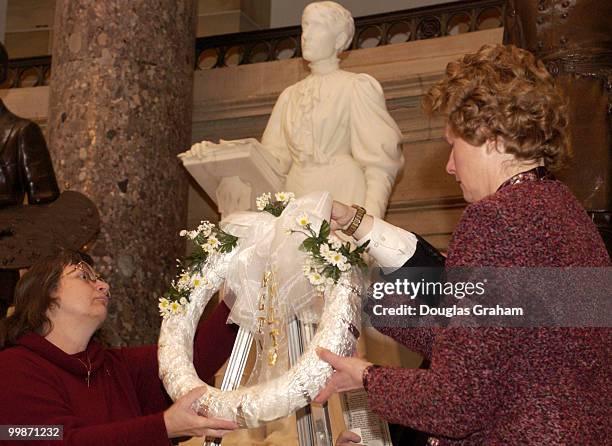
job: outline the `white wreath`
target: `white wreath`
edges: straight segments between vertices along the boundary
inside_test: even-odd
[[[243,427],[252,428],[277,419],[285,417],[308,404],[323,388],[333,371],[330,365],[319,359],[315,351],[318,346],[326,348],[339,355],[350,355],[354,351],[358,334],[356,327],[360,327],[361,295],[364,286],[361,276],[353,272],[343,273],[337,283],[326,287],[324,295],[324,306],[316,334],[297,363],[282,375],[263,383],[230,391],[223,391],[207,385],[198,376],[193,363],[193,339],[201,314],[214,293],[219,290],[227,277],[230,266],[252,264],[254,250],[261,256],[267,255],[253,239],[240,237],[237,248],[227,254],[213,253],[207,260],[201,273],[208,284],[195,287],[180,313],[169,315],[163,320],[160,334],[158,355],[160,376],[168,393],[173,400],[178,399],[196,387],[206,387],[206,393],[193,405],[197,412],[206,416],[233,420]],[[290,219],[316,202],[323,205],[315,207],[328,217],[331,209],[331,197],[326,192],[317,196],[297,200],[282,215]],[[237,283],[234,287],[237,299],[235,306],[246,308],[252,307],[254,302],[246,303],[241,293],[249,294],[247,288]],[[264,221],[260,229],[275,225],[276,240],[281,232],[289,238],[282,219]],[[257,220],[254,213],[248,213],[248,219],[244,214],[236,220],[241,222]],[[242,233],[251,234],[258,232],[252,227]],[[240,261],[240,256],[248,254],[249,262]],[[268,237],[267,247],[274,245],[273,237]]]

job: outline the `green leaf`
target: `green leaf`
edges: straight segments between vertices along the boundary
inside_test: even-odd
[[[328,264],[329,265],[326,265],[321,274],[327,277],[332,277],[332,273],[334,268],[333,266]]]
[[[361,245],[360,245],[352,252],[359,254],[361,254],[365,252],[370,242],[369,240],[367,241]]]
[[[333,269],[331,275],[331,276],[334,280],[334,282],[337,282],[339,279],[340,275],[340,271],[337,267],[333,267]]]
[[[326,240],[329,237],[330,233],[330,225],[328,221],[327,220],[323,220],[319,233],[319,238],[322,242]]]
[[[279,217],[284,209],[284,207],[278,205],[278,202],[272,202],[274,203],[270,203],[264,208],[264,212],[265,211],[275,216],[275,217]]]
[[[308,237],[303,241],[301,246],[303,246],[306,251],[313,252],[318,252],[318,249],[314,249],[319,247],[316,239],[312,237]]]

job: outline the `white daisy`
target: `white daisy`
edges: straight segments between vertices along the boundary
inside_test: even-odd
[[[208,280],[204,277],[198,274],[194,274],[191,278],[190,284],[192,288],[196,288],[201,286],[205,286],[208,284]]]
[[[340,253],[336,251],[330,251],[330,252],[326,257],[327,260],[334,266],[338,266],[341,264],[346,263],[347,260],[345,256]]]
[[[210,246],[215,250],[219,248],[220,244],[219,240],[214,236],[209,236],[206,242],[206,244]]]
[[[310,224],[308,217],[305,213],[304,213],[299,216],[296,219],[297,224],[301,227],[305,227]]]
[[[294,194],[290,192],[279,192],[275,194],[275,197],[276,201],[279,201],[286,205],[287,204],[295,198]]]
[[[325,278],[322,275],[315,271],[313,271],[307,275],[308,279],[311,284],[316,286],[319,285],[323,284],[325,282]]]
[[[170,301],[167,299],[163,297],[159,299],[158,309],[159,308],[160,314],[163,318],[169,315],[170,307]]]
[[[334,256],[338,254],[338,252],[334,250],[328,248],[320,252],[322,256],[325,260],[326,262],[331,263]]]
[[[181,304],[175,301],[174,301],[170,303],[170,313],[174,315],[178,314],[182,312],[182,308]]]

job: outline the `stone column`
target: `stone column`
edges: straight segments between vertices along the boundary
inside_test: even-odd
[[[61,188],[77,190],[89,196],[98,206],[101,217],[101,231],[90,251],[98,271],[106,276],[111,286],[112,301],[108,320],[102,332],[104,340],[114,345],[133,345],[155,342],[160,322],[156,301],[176,273],[176,258],[182,254],[184,246],[177,234],[186,222],[187,175],[176,156],[190,146],[195,32],[195,0],[57,0],[48,127],[50,148]]]

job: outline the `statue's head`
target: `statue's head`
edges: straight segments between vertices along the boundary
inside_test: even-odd
[[[353,17],[349,11],[339,4],[331,1],[320,1],[311,3],[304,9],[302,17],[302,34],[301,41],[303,58],[311,62],[323,60],[333,57],[350,46],[355,30]]]
[[[8,73],[8,54],[2,42],[0,42],[0,84],[4,83],[6,80]]]

